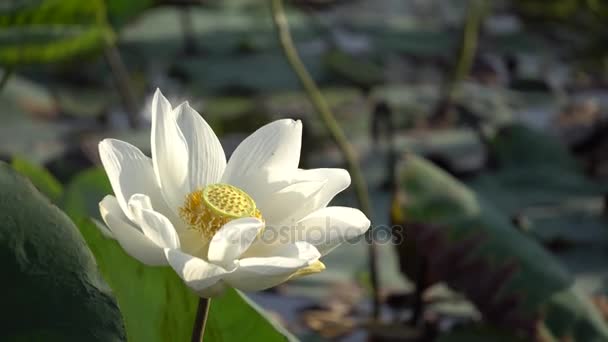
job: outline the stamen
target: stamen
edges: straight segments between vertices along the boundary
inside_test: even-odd
[[[200,231],[204,238],[209,239],[225,224],[234,219],[246,217],[255,217],[262,220],[261,212],[257,209],[254,201],[246,192],[232,185],[218,183],[210,185],[201,190],[195,191],[187,195],[183,207],[179,208],[180,217],[193,229]]]

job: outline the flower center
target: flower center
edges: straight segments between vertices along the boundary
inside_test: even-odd
[[[206,186],[204,189],[195,191],[187,195],[183,206],[179,208],[179,212],[182,219],[193,229],[199,230],[205,238],[210,239],[225,224],[234,219],[246,217],[255,217],[262,220],[261,212],[256,208],[254,200],[244,191],[232,185],[218,183]]]

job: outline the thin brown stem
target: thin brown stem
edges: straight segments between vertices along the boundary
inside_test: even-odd
[[[138,107],[136,99],[130,84],[129,75],[126,67],[118,50],[114,44],[108,44],[104,51],[105,58],[110,68],[113,79],[116,86],[121,97],[127,113],[127,117],[131,128],[137,128],[139,125]]]
[[[349,169],[360,208],[367,216],[371,216],[371,207],[367,185],[358,162],[357,154],[345,135],[342,129],[333,114],[321,92],[304,65],[294,45],[283,6],[282,0],[271,0],[273,21],[277,31],[279,41],[288,62],[295,73],[319,115],[345,159]],[[373,238],[369,235],[369,252],[370,272],[373,294],[373,317],[378,319],[380,310],[380,298],[378,289],[377,254],[376,247]]]
[[[425,289],[428,266],[427,259],[424,257],[418,257],[416,268],[417,266],[416,272],[414,300],[412,311],[413,311],[411,321],[412,326],[417,326],[420,322],[424,312],[424,301],[423,296]]]
[[[4,88],[11,76],[13,72],[13,69],[11,68],[6,68],[8,69],[4,69],[2,76],[0,80],[0,91],[4,89]]]
[[[194,26],[192,18],[191,7],[189,6],[184,6],[179,8],[181,29],[182,37],[183,37],[184,51],[185,55],[190,56],[196,55],[199,51],[196,40]]]
[[[204,334],[205,328],[210,306],[211,299],[205,298],[200,298],[198,305],[195,319],[192,332],[191,338],[191,342],[202,342]]]

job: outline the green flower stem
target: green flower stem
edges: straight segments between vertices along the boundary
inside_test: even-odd
[[[477,50],[480,31],[488,6],[487,0],[469,0],[461,41],[457,62],[452,71],[449,80],[445,85],[442,98],[436,111],[438,117],[448,122],[453,122],[456,118],[452,117],[447,117],[452,113],[450,110],[461,89],[461,84],[470,73]]]
[[[191,342],[202,342],[204,334],[205,328],[206,323],[209,311],[211,299],[205,298],[200,298],[198,305],[195,319],[192,332]]]
[[[307,93],[319,116],[329,131],[333,139],[339,148],[346,161],[351,174],[354,187],[361,210],[369,217],[371,216],[371,208],[367,185],[360,168],[355,150],[349,142],[316,84],[306,69],[295,47],[293,42],[284,10],[282,0],[271,0],[272,14],[274,24],[277,31],[279,41],[288,62],[295,73],[296,73],[301,84]],[[377,252],[373,239],[369,238],[369,256],[371,281],[373,292],[373,314],[376,319],[379,315],[380,299],[378,289],[378,277],[376,259]]]
[[[451,78],[450,97],[455,96],[459,90],[459,86],[468,75],[472,67],[478,44],[480,30],[487,8],[487,4],[485,0],[470,0],[468,6],[467,14],[466,16],[458,62],[454,70]]]

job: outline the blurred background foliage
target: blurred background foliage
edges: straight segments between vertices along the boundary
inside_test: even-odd
[[[286,0],[287,16],[295,44],[307,68],[357,152],[371,193],[381,303],[380,320],[370,320],[372,291],[365,239],[346,244],[326,257],[327,271],[260,293],[245,295],[232,290],[213,302],[205,341],[273,340],[410,341],[608,341],[608,44],[608,2],[601,0]],[[96,153],[99,139],[113,137],[128,141],[149,153],[150,97],[157,86],[174,102],[188,100],[214,128],[229,154],[244,137],[268,121],[287,116],[304,120],[302,168],[346,166],[345,162],[284,56],[276,36],[268,2],[256,0],[211,1],[177,0],[14,0],[0,2],[0,157],[8,163],[0,165],[0,249],[5,293],[12,294],[2,319],[3,340],[114,340],[147,341],[188,340],[197,300],[169,269],[147,267],[128,257],[116,242],[104,234],[96,204],[111,190]],[[357,205],[352,189],[335,198],[338,205]],[[14,171],[28,178],[42,196]],[[83,328],[65,335],[74,325]]]

